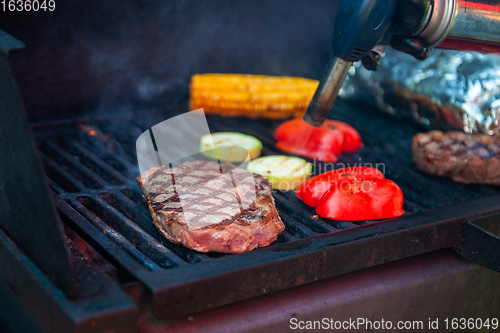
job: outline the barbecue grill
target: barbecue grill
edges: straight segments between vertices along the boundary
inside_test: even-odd
[[[53,332],[77,332],[135,331],[138,314],[150,310],[160,320],[171,319],[382,264],[442,249],[452,249],[463,258],[500,272],[500,189],[492,186],[458,184],[448,179],[425,175],[417,171],[411,160],[411,140],[414,134],[425,129],[375,112],[365,106],[348,104],[339,100],[331,114],[338,120],[348,122],[360,132],[366,147],[355,153],[341,156],[338,162],[346,166],[370,165],[378,168],[401,187],[405,197],[404,216],[388,220],[352,222],[313,218],[314,210],[298,200],[292,192],[273,191],[277,207],[287,229],[268,247],[237,255],[213,253],[202,254],[168,242],[155,228],[135,180],[138,174],[135,140],[141,133],[167,118],[189,111],[185,108],[142,110],[126,113],[38,120],[27,123],[10,74],[7,58],[8,51],[22,47],[22,43],[0,31],[0,96],[3,100],[0,106],[0,154],[8,153],[0,165],[2,198],[0,212],[11,219],[0,219],[0,266],[9,268],[0,270],[0,294],[13,293],[45,331]],[[255,136],[263,142],[263,155],[283,154],[275,145],[273,133],[279,122],[209,116],[207,120],[211,131],[235,131]],[[315,174],[327,171],[333,166],[315,162]]]

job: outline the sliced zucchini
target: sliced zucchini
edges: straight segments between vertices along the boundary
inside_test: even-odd
[[[254,159],[259,157],[263,146],[260,140],[252,136],[235,132],[219,132],[205,135],[201,138],[200,149],[203,155],[212,159],[218,159],[222,161],[239,162],[244,162],[247,158]],[[215,149],[212,148],[214,144]]]
[[[294,190],[307,179],[310,177],[312,170],[312,165],[302,158],[280,155],[272,155],[258,158],[250,162],[247,167],[247,170],[261,175],[267,178],[271,182],[273,189],[284,190]]]

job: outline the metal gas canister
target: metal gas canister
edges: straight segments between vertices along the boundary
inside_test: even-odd
[[[418,33],[418,37],[423,40],[428,48],[436,47],[439,48],[469,51],[475,51],[487,53],[500,53],[500,1],[496,0],[435,0],[432,4],[427,16],[427,21],[423,30]]]
[[[429,48],[438,48],[500,54],[500,0],[341,0],[334,25],[333,54],[324,72],[317,90],[303,117],[305,121],[314,126],[321,126],[328,115],[353,61],[361,60],[367,69],[377,70],[380,57],[375,49],[376,45],[389,45],[398,50],[412,55],[416,58],[422,60],[429,56]]]

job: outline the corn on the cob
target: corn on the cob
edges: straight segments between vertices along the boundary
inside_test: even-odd
[[[207,114],[216,114],[224,116],[242,116],[253,118],[283,119],[301,116],[304,112],[313,96],[319,82],[315,80],[295,77],[278,77],[259,75],[233,74],[199,74],[193,76],[190,85],[191,109],[203,108]]]

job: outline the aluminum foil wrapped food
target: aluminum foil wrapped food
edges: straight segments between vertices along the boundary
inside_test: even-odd
[[[462,130],[467,133],[480,133],[500,136],[500,56],[447,50],[432,50],[428,59],[421,61],[401,52],[386,48],[379,70],[374,72],[364,69],[359,62],[352,67],[338,96],[374,104],[380,109],[403,118],[411,118],[431,128]]]

